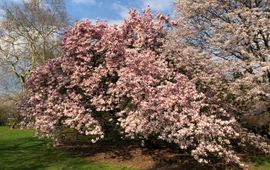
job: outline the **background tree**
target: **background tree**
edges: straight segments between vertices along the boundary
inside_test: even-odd
[[[12,73],[20,84],[18,87],[23,89],[24,87],[25,80],[36,67],[45,63],[49,59],[58,55],[61,50],[59,43],[61,35],[68,25],[67,15],[66,14],[64,1],[60,0],[32,0],[28,1],[21,1],[21,3],[6,3],[0,7],[3,12],[3,16],[1,21],[0,38],[1,45],[0,46],[0,58],[1,68],[7,70]]]
[[[262,114],[270,110],[270,50],[269,27],[270,23],[269,16],[269,11],[270,5],[268,0],[212,0],[206,1],[184,0],[175,0],[176,7],[177,19],[179,26],[178,39],[187,45],[201,50],[209,56],[219,65],[228,84],[227,93],[227,98],[231,99],[233,104],[238,108],[237,112],[244,114]]]
[[[25,84],[26,79],[30,76],[31,72],[39,66],[45,63],[49,59],[58,56],[61,51],[60,42],[64,31],[68,26],[68,19],[66,14],[65,5],[63,0],[31,0],[23,1],[15,3],[8,1],[0,6],[2,16],[0,22],[0,99],[2,105],[6,108],[2,110],[0,114],[4,117],[8,117],[19,118],[10,112],[14,113],[15,103],[19,100],[24,96]]]

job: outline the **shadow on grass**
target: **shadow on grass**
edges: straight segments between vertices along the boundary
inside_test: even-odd
[[[253,170],[269,170],[270,168],[270,156],[267,156],[259,154],[255,154],[253,155],[248,158],[246,158],[246,162],[248,162]]]
[[[73,145],[61,147],[61,149],[65,150],[76,155],[80,155],[84,157],[88,157],[89,159],[100,160],[104,160],[109,162],[116,163],[128,164],[139,169],[156,170],[199,170],[210,170],[215,169],[222,170],[228,169],[224,164],[216,163],[214,167],[213,165],[204,166],[200,164],[195,160],[188,153],[184,153],[176,147],[171,147],[167,145],[163,145],[162,147],[151,146],[141,147],[138,142],[123,140],[125,141],[119,141],[115,143],[108,141],[98,143],[89,145]]]
[[[125,170],[131,170],[131,168],[116,166],[104,163],[98,163],[93,161],[89,161],[79,156],[73,155],[57,149],[51,147],[46,141],[37,139],[33,137],[33,133],[28,131],[12,130],[6,127],[0,127],[0,170],[36,170],[40,169],[59,170],[61,169],[66,170],[70,169],[83,170],[96,170],[100,169],[109,170],[116,170],[120,169]]]

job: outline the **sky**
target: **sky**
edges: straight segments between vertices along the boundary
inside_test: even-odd
[[[173,0],[65,0],[67,12],[70,18],[74,21],[88,19],[95,20],[99,19],[100,20],[107,20],[111,24],[119,24],[128,14],[129,8],[134,8],[140,11],[144,9],[149,5],[153,10],[154,12],[159,11],[166,15],[171,15],[173,8]],[[14,2],[19,3],[23,0],[0,0],[0,5],[5,2]]]
[[[65,0],[66,4],[68,13],[71,18],[75,20],[79,20],[89,18],[87,19],[98,20],[96,19],[106,20],[110,23],[121,23],[123,20],[128,14],[129,7],[130,8],[134,8],[140,11],[144,9],[149,5],[155,11],[159,11],[166,15],[168,15],[172,12],[173,4],[173,0]]]

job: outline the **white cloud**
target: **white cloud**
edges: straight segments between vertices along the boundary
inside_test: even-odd
[[[111,19],[99,18],[93,19],[95,18],[83,18],[79,20],[82,21],[89,20],[94,24],[96,24],[97,21],[104,21],[108,23],[108,24],[112,26],[115,25],[122,25],[124,23],[124,19],[118,19],[120,20],[115,19]]]
[[[16,3],[20,3],[24,2],[29,3],[31,1],[29,0],[11,0]]]
[[[123,18],[125,18],[129,15],[129,11],[128,7],[125,6],[120,4],[121,3],[113,3],[112,6],[113,9],[117,11],[119,15]]]
[[[144,0],[142,5],[142,9],[143,7],[144,9],[148,6],[152,7],[150,8],[154,10],[163,11],[169,9],[172,5],[172,0]]]
[[[4,10],[0,9],[0,23],[4,18],[5,13]]]
[[[88,5],[92,5],[96,4],[96,1],[94,0],[72,0],[73,3],[77,4]]]
[[[120,20],[115,20],[112,19],[108,20],[109,25],[122,25],[124,21],[124,19]]]
[[[10,0],[17,3],[18,2],[23,2],[23,0]]]

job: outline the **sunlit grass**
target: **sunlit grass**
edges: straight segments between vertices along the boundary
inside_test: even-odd
[[[7,127],[0,127],[0,170],[39,170],[43,169],[50,170],[72,170],[70,169],[79,170],[131,170],[134,168],[122,167],[105,163],[96,162],[88,160],[85,158],[61,151],[51,147],[46,141],[38,139],[34,137],[34,132],[30,130],[11,129]]]

